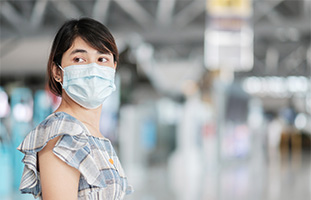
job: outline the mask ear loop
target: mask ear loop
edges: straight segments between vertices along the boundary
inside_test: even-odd
[[[64,73],[64,69],[57,63],[56,64]],[[61,85],[63,88],[63,84],[60,82],[59,82]]]

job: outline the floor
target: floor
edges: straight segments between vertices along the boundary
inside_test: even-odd
[[[194,172],[192,177],[198,177],[192,181],[188,178],[181,178],[179,183],[174,183],[181,187],[174,187],[174,184],[169,178],[168,167],[164,165],[150,167],[146,173],[147,175],[144,184],[140,184],[142,187],[135,187],[136,191],[125,199],[128,200],[217,200],[311,200],[311,153],[302,155],[281,156],[279,159],[267,159],[251,161],[245,161],[238,163],[231,163],[227,165],[223,164],[218,170],[206,170],[198,176]],[[195,185],[195,188],[190,186]]]
[[[144,171],[140,175],[140,180],[135,180],[135,175],[129,178],[133,184],[135,191],[133,194],[126,196],[125,200],[221,200],[311,200],[311,153],[306,153],[297,155],[285,155],[273,157],[273,159],[259,158],[242,161],[238,162],[224,163],[215,168],[209,168],[205,166],[199,170],[193,167],[191,172],[191,165],[187,165],[179,166],[177,170],[173,168],[173,171],[181,171],[182,175],[175,179],[170,173],[170,167],[167,163],[157,164],[137,171]],[[28,195],[20,195],[17,191],[11,195],[6,197],[0,197],[1,200],[29,200],[34,198]]]

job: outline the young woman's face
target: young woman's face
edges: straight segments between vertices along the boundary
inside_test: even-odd
[[[111,53],[107,54],[102,52],[100,52],[87,44],[82,38],[78,37],[73,41],[73,42],[72,46],[63,54],[62,59],[61,66],[64,68],[71,65],[76,65],[85,64],[96,63],[103,66],[110,67],[115,69],[116,67],[116,62],[114,62],[114,59],[112,54]]]

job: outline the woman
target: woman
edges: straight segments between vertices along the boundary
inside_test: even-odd
[[[113,37],[106,27],[93,19],[83,18],[79,20],[71,20],[65,23],[56,34],[50,54],[47,68],[50,90],[55,94],[62,97],[61,104],[54,113],[49,116],[32,131],[27,136],[18,149],[26,155],[23,160],[25,167],[21,182],[20,189],[23,193],[31,193],[36,197],[46,200],[59,200],[88,199],[92,200],[123,199],[124,195],[132,192],[118,158],[109,140],[103,137],[99,130],[100,115],[103,101],[115,90],[114,79],[118,58],[118,51]]]

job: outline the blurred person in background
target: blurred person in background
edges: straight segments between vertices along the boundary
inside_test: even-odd
[[[67,200],[80,199],[86,200],[123,199],[125,195],[133,191],[127,180],[119,160],[109,140],[103,137],[99,130],[100,116],[103,102],[115,89],[114,79],[118,58],[118,50],[114,39],[109,30],[102,24],[90,18],[81,18],[81,19],[67,21],[59,30],[54,39],[48,62],[47,71],[49,88],[55,95],[63,97],[60,106],[31,132],[26,137],[17,149],[26,155],[23,160],[25,165],[20,187],[21,193],[28,193],[45,200]]]
[[[277,115],[279,114],[274,114],[272,118],[268,124],[267,130],[268,132],[268,138],[267,136],[268,142],[268,153],[269,161],[272,162],[276,160],[279,161],[280,157],[280,146],[282,133],[285,126],[285,124],[282,119]]]

